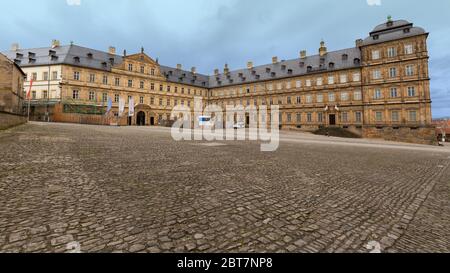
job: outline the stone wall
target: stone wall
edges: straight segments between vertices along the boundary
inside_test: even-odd
[[[409,143],[421,144],[430,145],[437,145],[437,138],[436,134],[435,127],[431,126],[407,127],[409,126],[393,127],[386,127],[364,126],[363,129],[363,138],[378,138],[390,141],[404,142]]]
[[[4,112],[0,112],[0,130],[4,130],[12,127],[26,123],[26,117],[19,115]]]

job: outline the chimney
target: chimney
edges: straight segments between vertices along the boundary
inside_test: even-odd
[[[55,39],[53,40],[52,41],[52,48],[55,48],[60,46],[60,41]]]
[[[177,70],[182,70],[182,64],[177,64]]]
[[[272,56],[272,63],[274,64],[278,63],[278,57],[274,56],[273,58]]]
[[[214,71],[214,75],[217,76],[219,75],[219,69],[215,69]]]
[[[302,50],[301,52],[300,50],[300,57],[301,59],[305,59],[307,56],[307,51],[306,50]]]
[[[11,51],[18,51],[20,48],[19,44],[17,43],[13,43],[11,46]]]
[[[224,74],[228,74],[229,72],[228,64],[225,64],[224,69]]]
[[[251,61],[250,60],[247,64],[247,68],[249,69],[253,69],[253,62]]]
[[[357,39],[355,42],[356,47],[358,48],[362,46],[363,40],[361,39]]]
[[[123,52],[123,56],[126,57],[127,55],[127,51],[125,49]]]
[[[112,46],[111,45],[108,49],[108,53],[112,55],[115,55],[116,53],[116,48]]]
[[[191,70],[192,73],[195,74],[196,74],[196,67],[192,67]]]
[[[327,49],[325,45],[325,42],[322,40],[320,44],[319,53],[320,56],[322,57],[327,54]]]

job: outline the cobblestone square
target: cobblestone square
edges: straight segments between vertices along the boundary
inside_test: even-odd
[[[220,145],[198,145],[205,142],[174,142],[168,129],[144,127],[107,127],[64,124],[31,123],[0,133],[0,252],[69,252],[78,248],[82,252],[300,252],[371,252],[367,245],[373,241],[379,243],[382,252],[450,252],[450,148],[402,144],[371,140],[346,140],[286,132],[281,133],[280,149],[272,153],[262,153],[258,142],[224,142]]]

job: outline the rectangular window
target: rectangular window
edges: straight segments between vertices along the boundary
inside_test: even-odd
[[[145,67],[143,66],[140,67],[140,72],[143,73],[145,73]]]
[[[318,113],[318,121],[319,123],[323,123],[323,113]]]
[[[43,91],[43,99],[48,99],[48,91]]]
[[[301,96],[297,96],[296,100],[297,104],[301,104]]]
[[[399,122],[400,118],[399,117],[399,112],[397,111],[392,111],[391,114],[391,118],[392,122]]]
[[[291,97],[287,97],[287,104],[292,104],[292,102]]]
[[[163,106],[163,100],[161,97],[159,100],[159,105],[162,106]]]
[[[91,101],[95,101],[95,92],[93,91],[89,91],[89,100]]]
[[[360,112],[355,112],[355,120],[357,123],[361,123],[362,121],[362,113]]]
[[[107,93],[103,93],[102,96],[102,100],[103,102],[107,102],[108,100],[108,94]]]
[[[167,92],[171,92],[171,86],[167,86]]]
[[[72,79],[79,81],[80,79],[80,72],[76,71],[74,73],[74,78]]]
[[[140,99],[140,104],[143,104],[144,102],[144,97],[141,96]]]
[[[296,82],[296,88],[300,88],[301,86],[301,81],[299,80],[297,81]]]
[[[394,78],[397,77],[397,72],[396,68],[390,68],[389,70],[389,74],[390,78]]]
[[[37,95],[36,91],[32,91],[32,98],[34,101],[37,97]]]
[[[140,89],[144,89],[144,81],[140,81]]]
[[[347,75],[345,74],[341,74],[340,77],[340,83],[347,83]]]
[[[362,92],[360,91],[355,91],[354,94],[354,99],[355,101],[359,101],[362,100]]]
[[[52,74],[52,80],[57,80],[58,76],[58,72],[57,71],[53,71]]]
[[[373,73],[373,79],[377,80],[380,79],[381,79],[381,71],[379,70],[374,70]]]
[[[377,122],[379,122],[383,121],[383,113],[381,112],[376,112],[375,114],[375,118]]]
[[[313,102],[312,95],[307,95],[306,98],[306,103],[312,103]]]
[[[155,85],[156,84],[152,83],[150,85],[150,90],[155,90]]]
[[[397,51],[395,47],[392,47],[388,48],[388,57],[391,58],[396,57],[397,55]]]
[[[77,90],[73,90],[73,94],[72,98],[75,100],[79,99],[79,91]]]
[[[341,101],[348,101],[349,100],[349,96],[347,92],[343,92],[342,94],[341,92]]]
[[[290,81],[286,83],[286,89],[291,89],[291,82]],[[256,93],[256,85],[254,89],[255,91]]]
[[[89,82],[94,83],[95,81],[95,74],[90,74],[89,78]]]
[[[116,103],[118,103],[120,98],[119,94],[115,94],[114,101]]]
[[[312,83],[310,79],[306,80],[306,85],[307,87],[311,87],[312,85]]]
[[[282,85],[283,84],[279,83],[277,85],[277,90],[281,90],[282,89]]]
[[[410,97],[414,97],[416,96],[415,87],[409,87],[407,88],[408,92],[408,96]]]
[[[353,76],[353,80],[354,82],[358,82],[361,81],[361,77],[360,73],[354,73]]]
[[[120,78],[115,78],[115,86],[120,86]]]
[[[413,76],[414,74],[414,69],[413,65],[408,65],[407,67],[406,65],[406,69],[405,72],[406,76]]]
[[[128,70],[131,71],[133,71],[133,64],[129,64],[128,66]]]
[[[409,111],[409,121],[412,122],[416,122],[417,120],[417,112],[415,111]]]
[[[291,113],[288,113],[287,116],[287,122],[291,123],[290,122],[292,121],[292,117]]]
[[[312,113],[307,113],[307,122],[311,123],[312,121]]]
[[[150,100],[150,104],[153,105],[154,105],[155,100],[154,97],[151,97]]]
[[[380,51],[378,50],[373,50],[372,53],[372,60],[376,60],[380,59]]]
[[[323,103],[324,100],[323,95],[324,94],[318,94],[317,97],[317,103]]]
[[[329,76],[328,79],[328,84],[330,85],[335,83],[334,78],[334,76]]]
[[[37,73],[32,73],[32,77],[31,77],[33,81],[36,81],[37,79]]]
[[[162,93],[163,89],[163,85],[160,85],[159,91],[161,91]]]
[[[107,75],[103,75],[102,83],[105,85],[109,84],[108,83],[108,76]]]
[[[299,113],[297,113],[297,123],[300,123],[302,121],[301,114]]]
[[[380,99],[382,98],[382,94],[381,89],[378,88],[374,90],[374,99]]]
[[[407,44],[409,45],[405,45],[405,54],[408,55],[412,54],[414,53],[413,49],[413,45],[411,44]]]
[[[390,93],[390,97],[393,98],[397,98],[398,96],[397,88],[391,88]]]
[[[316,85],[318,86],[322,86],[323,84],[323,78],[317,78]]]
[[[43,79],[44,81],[48,81],[49,80],[48,76],[48,72],[43,72]]]
[[[343,112],[342,115],[342,122],[344,123],[348,123],[348,113],[347,112]]]
[[[150,75],[151,73],[151,75],[155,75],[155,69],[152,68],[151,71]]]
[[[128,80],[128,87],[133,87],[133,80]]]
[[[333,93],[329,93],[328,96],[328,101],[330,102],[334,102],[335,100],[335,94]]]

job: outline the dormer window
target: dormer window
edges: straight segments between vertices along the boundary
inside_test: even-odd
[[[286,68],[286,65],[282,65],[281,68],[281,70],[286,70],[287,66]]]
[[[342,56],[342,60],[345,61],[349,60],[348,59],[348,55],[347,54],[343,54]]]
[[[271,74],[272,77],[275,77],[277,75],[275,74],[277,73],[273,72]]]
[[[169,71],[169,75],[172,76],[173,75],[173,71]]]
[[[73,58],[74,62],[76,63],[80,63],[80,57],[77,56]]]
[[[243,77],[243,73],[239,73],[238,76],[242,78]]]
[[[324,64],[325,62],[325,58],[320,58],[320,64]]]
[[[106,62],[102,62],[102,67],[105,68],[107,67],[107,63]]]
[[[305,65],[305,63],[304,62],[300,62],[299,65],[302,69]]]
[[[288,69],[288,74],[293,74],[293,70],[292,69]]]
[[[393,21],[388,21],[386,25],[388,26],[386,27],[392,27],[393,25]]]
[[[113,64],[114,66],[115,59],[114,58],[110,58],[109,60],[112,66]]]
[[[16,58],[19,59],[23,58],[23,54],[19,53],[16,53]]]
[[[202,85],[205,86],[206,86],[206,82],[202,82]]]
[[[58,56],[54,55],[51,55],[51,61],[54,61],[58,60]]]
[[[254,70],[252,70],[252,75],[256,75],[256,71]]]
[[[246,81],[246,77],[242,77],[242,80],[243,82]]]
[[[216,77],[216,81],[220,81],[220,77]]]
[[[35,57],[35,53],[31,52],[28,53],[29,58],[34,58]]]
[[[357,65],[361,64],[360,63],[360,59],[359,58],[355,58],[354,60],[354,64]]]
[[[410,28],[405,28],[403,31],[405,34],[408,33],[410,33]]]
[[[260,79],[260,75],[256,75],[256,77],[255,75],[256,79]]]
[[[52,50],[49,50],[49,56],[52,56],[56,54],[56,51]]]
[[[93,54],[92,53],[88,53],[87,56],[90,60],[91,59],[93,58]]]
[[[307,68],[307,72],[311,72],[312,70],[312,66],[308,66]]]
[[[335,65],[333,62],[330,62],[329,64],[329,68],[332,69],[334,69]]]
[[[373,38],[373,40],[378,40],[379,39],[379,35],[374,35]]]
[[[271,69],[270,68],[266,68],[266,73],[270,73]]]
[[[29,63],[35,63],[36,61],[37,60],[33,58],[29,58]]]
[[[229,83],[233,83],[233,79],[229,79]]]

